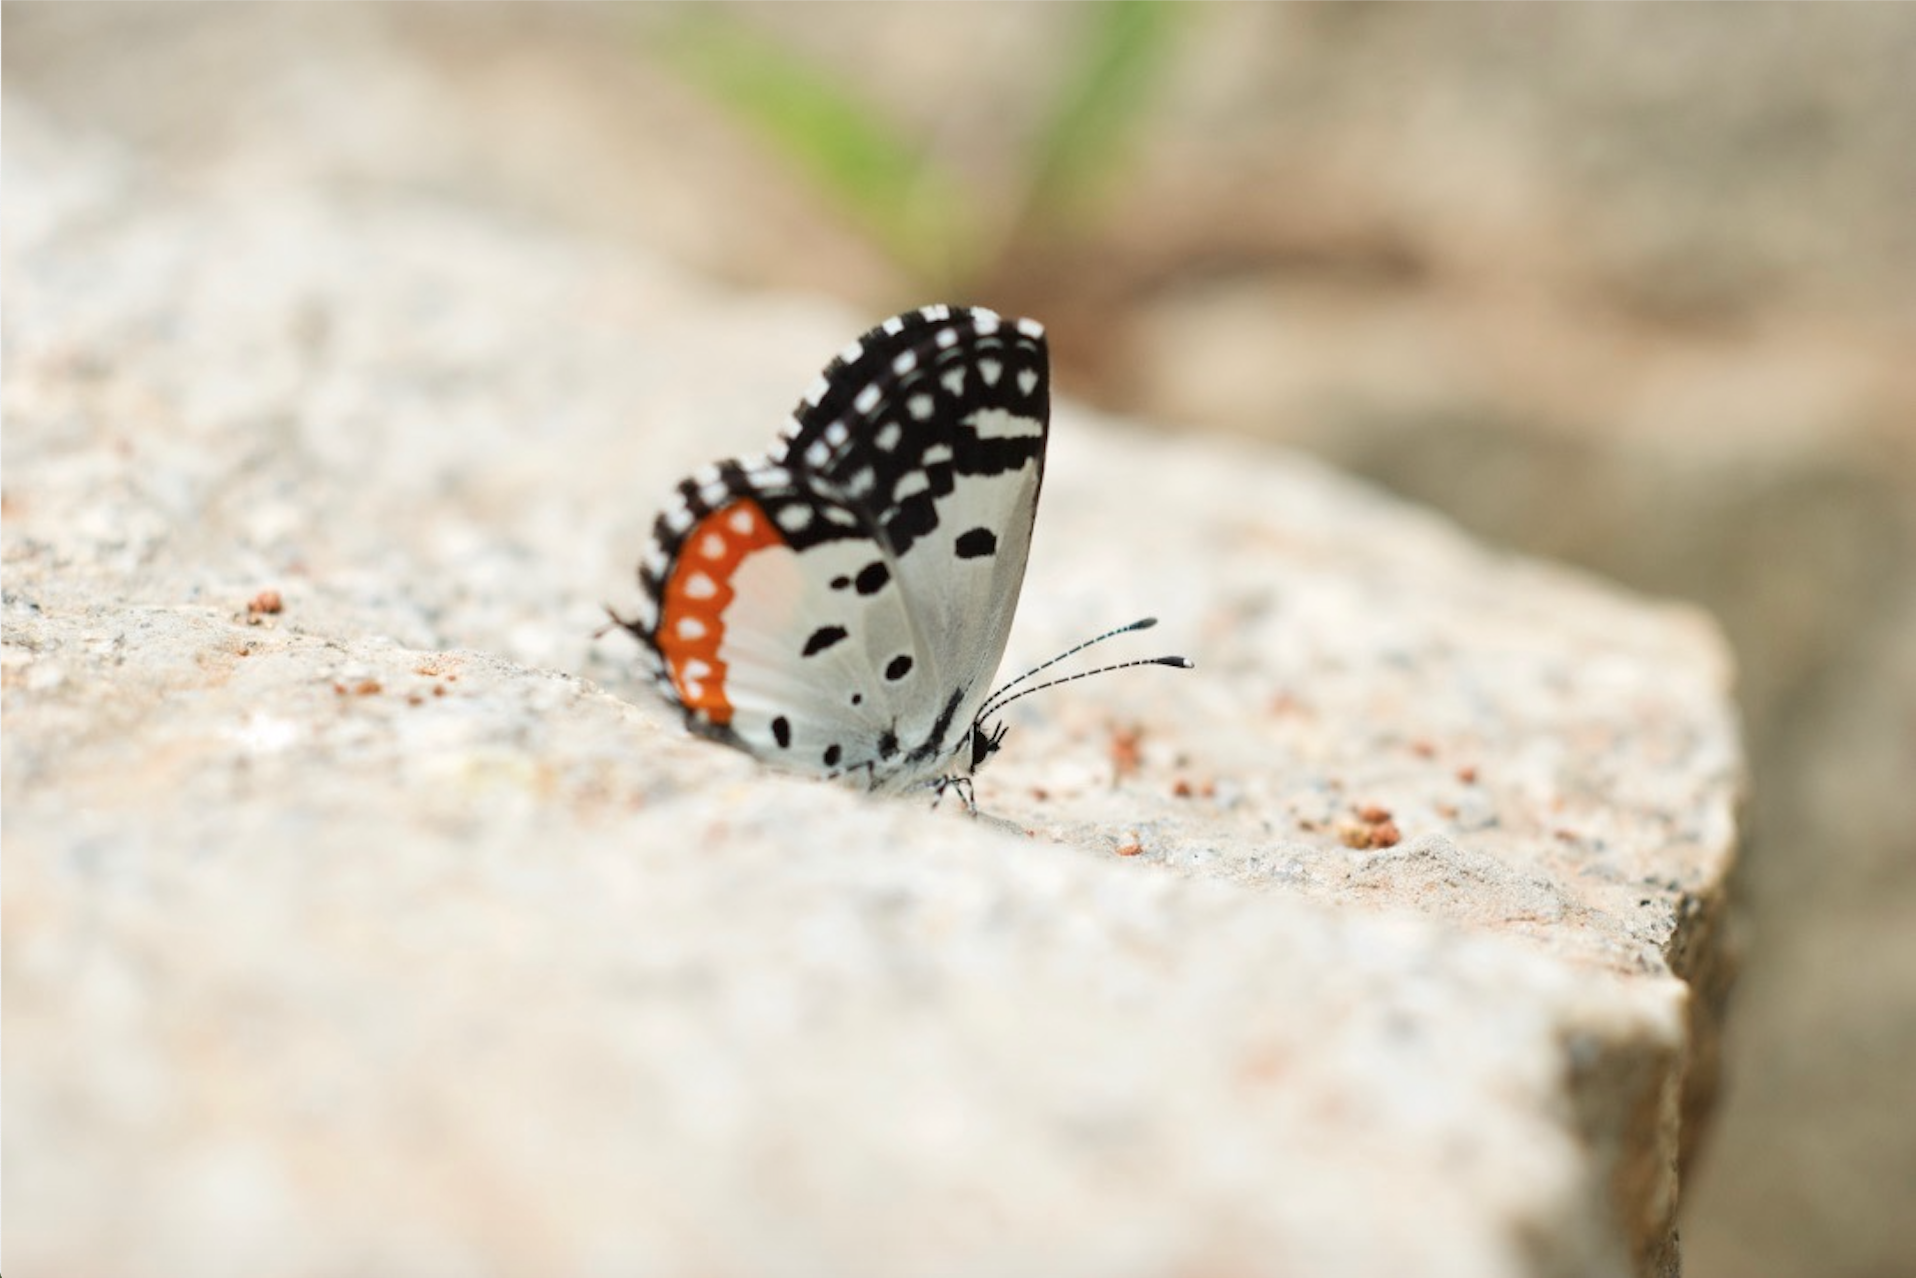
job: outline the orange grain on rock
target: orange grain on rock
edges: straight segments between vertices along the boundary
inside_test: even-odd
[[[1277,1047],[1267,1046],[1252,1050],[1239,1063],[1239,1076],[1243,1083],[1252,1085],[1267,1084],[1281,1078],[1288,1070],[1289,1064],[1287,1054]]]
[[[1127,726],[1113,725],[1109,730],[1108,754],[1112,765],[1114,783],[1138,772],[1142,765],[1141,746],[1143,732],[1141,727],[1135,725]]]

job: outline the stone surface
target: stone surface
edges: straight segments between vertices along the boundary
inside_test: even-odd
[[[641,535],[666,487],[691,464],[760,445],[821,361],[870,318],[804,299],[722,296],[659,262],[428,198],[288,181],[171,187],[130,157],[9,100],[5,113],[4,753],[7,1262],[25,1272],[543,1273],[1674,1273],[1678,1157],[1705,1112],[1728,956],[1720,923],[1740,771],[1721,646],[1703,618],[1480,547],[1442,523],[1285,454],[1177,442],[1061,403],[1036,546],[1008,669],[1146,611],[1166,618],[1148,649],[1187,651],[1195,673],[1129,672],[1024,701],[979,789],[983,819],[784,777],[687,736],[643,688],[624,637],[592,638],[602,601],[625,603]]]

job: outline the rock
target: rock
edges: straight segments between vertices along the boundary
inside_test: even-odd
[[[1007,671],[1145,612],[1196,672],[1130,671],[1019,702],[1005,749],[979,779],[980,818],[783,776],[687,735],[646,689],[624,635],[593,636],[602,603],[627,604],[643,532],[670,483],[697,462],[762,445],[820,362],[870,319],[798,299],[724,296],[657,261],[405,194],[266,182],[179,189],[10,100],[5,113],[5,985],[12,1262],[26,1272],[297,1273],[1655,1274],[1676,1272],[1677,1161],[1704,1116],[1729,957],[1721,921],[1740,767],[1722,647],[1703,617],[1481,547],[1440,521],[1284,453],[1174,440],[1060,402],[1035,552]]]

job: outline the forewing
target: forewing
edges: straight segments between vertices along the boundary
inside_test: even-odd
[[[1002,657],[1022,584],[1042,479],[1049,418],[1048,355],[1042,328],[1032,321],[1008,321],[988,311],[934,307],[889,321],[847,348],[801,407],[783,460],[811,489],[853,511],[881,548],[903,601],[922,684],[900,685],[891,703],[908,770],[933,771],[961,738]]]

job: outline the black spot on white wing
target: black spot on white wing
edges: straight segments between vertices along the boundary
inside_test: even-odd
[[[938,521],[935,502],[928,497],[924,500],[909,502],[887,517],[882,527],[889,544],[908,546],[935,529]]]
[[[873,595],[885,586],[890,577],[890,571],[883,561],[873,561],[860,570],[855,579],[855,587],[858,594],[865,596]]]
[[[913,667],[913,658],[908,654],[898,654],[887,664],[884,674],[887,681],[896,682],[906,677],[911,671]]]
[[[960,686],[953,689],[934,724],[923,741],[908,753],[907,762],[911,764],[922,764],[939,757],[946,752],[944,738],[951,728],[959,707],[963,702],[968,687]]]
[[[810,657],[827,650],[848,637],[848,631],[842,626],[827,625],[818,628],[806,639],[801,656]]]
[[[783,715],[773,718],[771,725],[772,732],[777,745],[781,748],[789,748],[791,741],[791,729],[789,719]]]
[[[971,559],[992,556],[997,550],[997,538],[994,532],[987,527],[979,526],[968,530],[957,538],[954,543],[954,552],[959,559]]]
[[[824,750],[821,757],[824,765],[828,768],[836,767],[842,757],[842,749],[838,743],[833,743]]]

